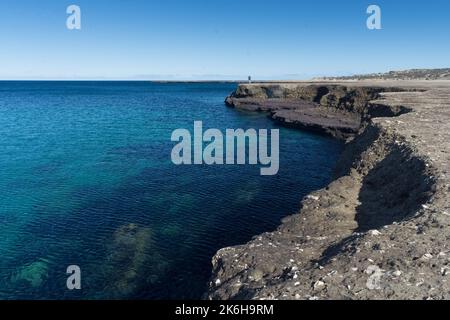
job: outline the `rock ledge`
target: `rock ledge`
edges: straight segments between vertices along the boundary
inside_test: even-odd
[[[213,273],[207,294],[207,299],[450,299],[450,175],[450,81],[397,81],[369,82],[368,81],[332,83],[334,91],[374,93],[347,103],[334,105],[338,111],[361,115],[363,125],[358,128],[360,132],[346,147],[336,168],[335,179],[330,185],[303,198],[299,213],[285,218],[277,230],[259,235],[246,244],[219,250],[212,260]],[[228,101],[236,107],[246,105],[242,99],[259,99],[260,104],[256,104],[263,112],[267,105],[267,99],[278,99],[275,114],[293,110],[282,106],[291,103],[289,92],[314,92],[330,83],[301,83],[273,84],[275,89],[268,91],[268,84],[242,85]],[[311,99],[309,103],[321,104],[320,108],[330,108],[331,103],[324,104],[323,99],[331,90],[318,100]]]

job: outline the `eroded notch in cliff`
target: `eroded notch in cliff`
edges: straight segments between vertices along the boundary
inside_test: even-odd
[[[354,220],[357,226],[351,234],[343,234],[343,238],[331,244],[324,250],[318,263],[325,265],[335,256],[345,251],[351,255],[351,243],[361,234],[374,230],[379,230],[384,227],[416,217],[421,211],[423,205],[429,201],[435,192],[436,182],[431,168],[426,165],[426,160],[416,155],[405,141],[391,132],[387,132],[376,126],[369,126],[364,132],[348,145],[341,158],[340,164],[337,170],[337,177],[343,177],[352,178],[353,182],[359,185],[358,197],[354,207],[348,210],[354,210]]]
[[[330,93],[330,90],[325,86],[321,86],[317,88],[317,93],[315,97],[313,98],[313,102],[320,104],[321,103],[321,99],[325,96]]]

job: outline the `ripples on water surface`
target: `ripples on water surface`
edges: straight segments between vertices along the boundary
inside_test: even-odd
[[[278,128],[265,115],[241,112],[224,107],[223,99],[237,84],[203,83],[196,84],[131,82],[0,82],[0,299],[119,298],[199,298],[203,293],[210,274],[210,258],[221,247],[247,242],[253,235],[274,229],[281,218],[296,211],[302,196],[327,184],[333,167],[342,146],[333,139],[280,127],[280,170],[277,176],[259,176],[259,166],[174,166],[169,159],[173,144],[170,140],[172,130],[179,128],[192,129],[193,121],[202,119],[204,128]],[[65,269],[72,264],[80,265],[82,272],[82,291],[67,291]]]

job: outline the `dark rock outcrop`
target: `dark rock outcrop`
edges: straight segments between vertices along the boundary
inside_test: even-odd
[[[407,110],[393,110],[385,106],[370,105],[369,101],[375,99],[382,92],[394,90],[396,88],[358,87],[351,87],[339,85],[289,85],[261,84],[247,85],[243,84],[238,86],[237,90],[226,98],[225,102],[228,106],[243,110],[269,112],[271,117],[276,121],[284,125],[331,135],[337,138],[346,139],[353,137],[365,124],[367,119],[374,116],[384,116],[386,112],[398,114]]]

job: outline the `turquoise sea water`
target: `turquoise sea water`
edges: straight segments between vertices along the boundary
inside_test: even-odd
[[[71,82],[0,82],[0,299],[105,299],[109,298],[146,299],[180,299],[201,297],[211,272],[210,259],[219,248],[245,242],[258,233],[275,229],[282,217],[296,212],[302,196],[327,184],[342,145],[331,138],[280,127],[280,170],[277,176],[259,176],[259,166],[240,165],[206,166],[174,166],[169,156],[174,143],[169,139],[173,130],[179,128],[192,129],[194,120],[201,120],[205,128],[274,128],[279,128],[263,114],[241,112],[224,106],[223,100],[237,85],[224,83]],[[70,291],[66,286],[66,267],[74,264],[80,266],[82,289]]]

